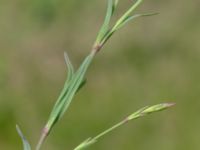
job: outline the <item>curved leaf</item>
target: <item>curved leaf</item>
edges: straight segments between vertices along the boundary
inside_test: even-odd
[[[124,22],[121,22],[117,27],[116,25],[115,31],[119,30],[121,28],[126,24],[132,20],[136,19],[136,18],[148,16],[156,15],[159,13],[147,13],[145,14],[138,14],[131,16],[126,17],[123,21]]]
[[[16,129],[18,133],[22,140],[23,144],[23,149],[26,150],[31,150],[30,144],[29,143],[24,136],[20,129],[18,125],[16,125]]]

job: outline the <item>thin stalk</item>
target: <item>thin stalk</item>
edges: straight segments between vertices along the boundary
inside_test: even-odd
[[[99,138],[100,138],[114,130],[128,122],[132,120],[134,120],[145,116],[153,113],[167,109],[175,105],[175,103],[161,103],[163,104],[159,104],[151,106],[147,106],[133,113],[120,122],[104,131],[93,138],[90,138],[86,140],[77,146],[74,150],[82,150],[97,142]]]
[[[102,137],[103,136],[109,133],[115,129],[119,127],[128,122],[127,118],[126,120],[125,118],[124,120],[111,127],[103,132],[94,137],[93,140],[95,140],[95,141]]]
[[[46,138],[48,136],[49,130],[45,127],[42,131],[40,138],[36,147],[36,150],[40,150],[40,149]]]

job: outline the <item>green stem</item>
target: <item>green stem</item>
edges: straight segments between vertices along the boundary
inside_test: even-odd
[[[40,150],[42,145],[44,142],[47,136],[48,136],[49,130],[46,126],[42,131],[39,141],[36,147],[36,150]]]
[[[127,122],[129,121],[126,119],[120,122],[108,129],[94,137],[92,140],[96,140],[107,134],[117,128],[121,126]]]
[[[98,139],[114,130],[119,127],[132,120],[134,120],[138,118],[143,117],[152,113],[164,110],[171,107],[175,105],[175,103],[162,103],[160,104],[159,104],[151,106],[147,106],[133,113],[120,122],[106,130],[99,134],[93,138],[90,138],[86,140],[77,146],[74,150],[82,150],[98,141]]]
[[[128,118],[125,119],[115,125],[104,131],[99,134],[93,138],[90,138],[85,141],[76,147],[74,150],[82,150],[89,146],[93,144],[97,141],[98,141],[98,139],[109,133],[117,128],[121,126],[129,121]]]

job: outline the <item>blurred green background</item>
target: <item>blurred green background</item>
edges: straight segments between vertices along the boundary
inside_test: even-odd
[[[95,135],[119,121],[127,115],[144,106],[168,101],[177,103],[175,108],[143,118],[126,125],[108,135],[89,149],[99,150],[152,150],[200,150],[200,121],[199,117],[200,109],[200,20],[199,16],[200,4],[199,0],[190,1],[186,0],[149,0],[144,2],[137,12],[159,12],[159,15],[139,19],[131,23],[114,35],[95,59],[87,74],[88,83],[76,96],[69,110],[61,121],[56,126],[44,145],[43,149],[54,150],[61,150],[72,149],[78,144],[87,138]],[[41,129],[47,120],[50,111],[64,83],[67,71],[62,52],[67,51],[72,61],[77,68],[83,59],[88,53],[92,45],[98,30],[103,21],[107,4],[106,0],[0,0],[0,149],[5,150],[22,149],[21,141],[15,130],[15,124],[18,124],[32,145],[36,144]],[[121,0],[114,20],[118,17],[133,3],[128,0]]]

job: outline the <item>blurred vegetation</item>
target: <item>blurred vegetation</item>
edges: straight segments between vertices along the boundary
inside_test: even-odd
[[[200,121],[198,114],[200,113],[200,68],[200,26],[199,11],[200,1],[196,0],[190,1],[182,0],[152,1],[144,2],[138,12],[161,12],[156,16],[139,19],[129,25],[111,39],[95,60],[87,75],[88,81],[87,85],[78,93],[69,110],[62,121],[58,124],[45,144],[43,149],[54,150],[71,149],[88,137],[95,135],[112,125],[128,114],[141,107],[152,104],[168,101],[176,102],[177,106],[171,110],[135,121],[125,126],[103,139],[91,148],[97,150],[107,149],[124,150],[136,149],[141,150],[151,149],[158,150],[177,150],[200,149],[199,141],[200,137],[199,131]],[[66,68],[63,57],[63,52],[67,51],[73,62],[78,66],[91,47],[97,32],[103,20],[106,8],[106,0],[81,1],[73,0],[0,0],[0,6],[0,129],[0,148],[8,150],[21,149],[21,142],[15,130],[15,123],[19,124],[22,130],[33,146],[39,137],[40,130],[46,121],[53,105],[63,85],[66,75]],[[129,0],[119,2],[118,15],[131,4]]]

